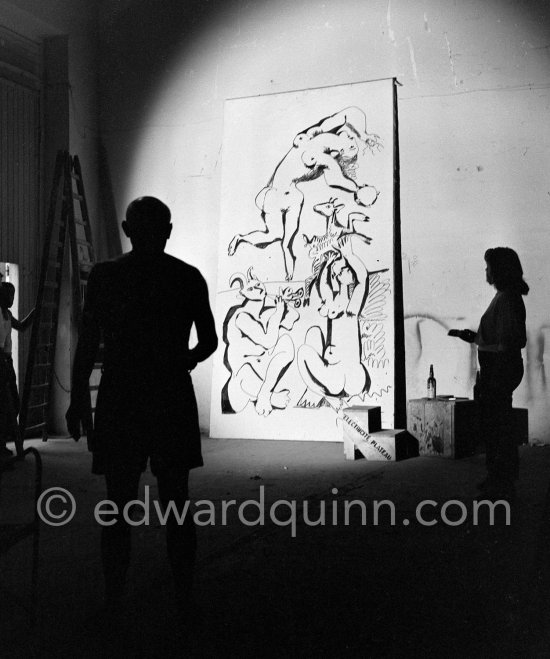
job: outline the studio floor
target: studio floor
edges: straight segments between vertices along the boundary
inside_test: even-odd
[[[190,634],[180,634],[164,542],[164,529],[154,514],[155,480],[148,471],[144,476],[139,500],[145,501],[148,488],[150,519],[133,530],[133,556],[123,619],[118,630],[107,635],[99,623],[103,591],[99,552],[100,527],[94,519],[94,509],[105,496],[103,478],[90,474],[91,457],[84,442],[58,438],[25,443],[36,447],[43,457],[43,489],[62,487],[74,496],[76,513],[70,522],[62,526],[41,525],[38,623],[32,630],[26,613],[5,591],[16,591],[24,603],[29,600],[31,541],[26,539],[0,558],[0,656],[12,657],[550,657],[550,508],[549,503],[550,447],[521,446],[521,476],[508,524],[504,505],[496,509],[493,525],[486,507],[475,516],[476,485],[484,476],[483,454],[460,460],[418,457],[396,463],[345,461],[341,443],[203,439],[205,467],[194,471],[191,478],[192,512],[202,510],[196,579],[197,619]],[[2,514],[15,515],[23,512],[25,495],[14,488],[13,474],[5,474],[0,500]],[[238,519],[238,506],[248,500],[263,503],[247,505],[246,524]],[[363,501],[366,519],[362,521],[359,503],[352,508],[346,525],[346,506],[353,500]],[[30,459],[20,471],[29,478]],[[377,521],[374,502],[390,501],[380,505]]]

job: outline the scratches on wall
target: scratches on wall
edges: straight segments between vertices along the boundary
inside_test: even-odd
[[[415,59],[415,55],[413,46],[411,38],[408,35],[407,40],[407,41],[409,48],[409,52],[412,70],[414,78],[418,85],[418,83],[417,68]]]
[[[406,263],[408,268],[408,273],[411,274],[412,270],[418,266],[419,262],[418,256],[416,255],[411,256],[406,253],[402,253],[402,261]]]
[[[404,320],[408,323],[414,322],[414,335],[418,343],[417,347],[418,349],[418,353],[421,354],[423,350],[423,342],[421,328],[422,321],[429,321],[441,327],[446,332],[449,328],[448,324],[443,320],[432,315],[422,313],[406,314]],[[455,320],[462,320],[460,319],[452,319]]]
[[[213,98],[216,99],[218,98],[218,82],[220,70],[219,62],[218,64],[217,62],[214,77],[213,94]]]
[[[388,36],[391,42],[395,44],[395,34],[391,26],[391,0],[389,0],[388,2],[387,15],[387,19],[386,17],[388,32]]]
[[[542,326],[538,338],[538,346],[537,365],[540,370],[541,379],[545,390],[547,385],[546,368],[546,363],[550,363],[550,326]]]
[[[461,384],[467,390],[459,395],[469,395],[467,389],[475,380],[475,373],[479,369],[475,345],[466,346],[460,342],[456,345],[448,343],[447,330],[451,319],[423,313],[407,313],[404,318],[405,325],[407,365],[407,391],[410,396],[415,397],[424,385],[424,366],[434,360],[438,365],[442,381],[452,381],[456,384]],[[527,329],[528,339],[524,354],[524,378],[519,388],[514,394],[514,405],[529,408],[529,424],[531,441],[541,441],[549,444],[550,413],[548,407],[549,384],[545,365],[550,362],[550,323],[544,323],[536,328]],[[451,323],[458,324],[466,319],[454,318]]]
[[[242,29],[242,25],[243,5],[243,0],[239,0],[237,11],[237,32],[236,37],[240,37]]]
[[[431,29],[428,22],[428,18],[426,13],[424,13],[424,28],[426,32],[430,33],[431,31]]]
[[[445,40],[452,74],[453,78],[454,87],[457,88],[458,86],[458,82],[454,62],[454,58],[448,36],[446,31],[444,35]]]

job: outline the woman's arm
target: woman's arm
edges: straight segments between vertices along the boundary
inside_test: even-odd
[[[507,294],[501,296],[497,310],[496,325],[496,329],[498,345],[498,351],[503,352],[513,350],[520,350],[526,346],[525,309],[521,295]]]
[[[477,337],[477,333],[469,329],[465,329],[461,330],[457,329],[452,329],[448,331],[448,335],[453,337],[457,337],[468,343],[474,343]]]
[[[10,312],[12,328],[18,331],[25,331],[29,327],[32,322],[35,312],[34,307],[27,316],[21,321],[15,318]]]

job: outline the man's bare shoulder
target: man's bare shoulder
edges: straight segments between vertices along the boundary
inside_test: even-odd
[[[152,260],[144,259],[129,252],[110,260],[97,263],[93,269],[93,277],[96,282],[103,283],[118,281],[128,281],[128,278],[138,281],[142,280],[145,273],[153,274],[155,278],[169,278],[180,286],[200,285],[204,282],[204,278],[199,269],[176,257],[165,253]]]
[[[203,276],[198,268],[170,254],[164,254],[163,257],[168,268],[169,268],[178,276],[195,281],[199,280],[203,280]]]
[[[96,277],[108,276],[108,275],[126,267],[129,267],[131,260],[129,257],[131,253],[125,253],[121,255],[108,260],[97,262],[93,267],[93,272]]]

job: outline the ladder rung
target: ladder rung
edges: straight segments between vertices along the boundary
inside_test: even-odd
[[[27,409],[22,411],[22,417],[26,418],[27,412],[33,412],[35,419],[40,417],[40,412],[44,413],[49,404],[49,391],[52,385],[51,378],[53,363],[41,363],[42,359],[50,360],[54,358],[56,342],[51,332],[57,327],[60,307],[58,298],[66,237],[65,230],[69,231],[70,239],[79,246],[77,273],[72,273],[73,283],[73,289],[85,295],[89,274],[95,263],[95,256],[82,176],[78,157],[72,157],[67,152],[59,151],[57,155],[54,182],[50,197],[48,240],[44,248],[44,257],[41,264],[41,283],[39,307],[37,311],[37,321],[34,325],[29,349],[32,356],[32,368],[23,399]],[[43,438],[47,437],[47,423],[43,422],[26,427],[24,432],[44,429]],[[93,369],[102,369],[102,363],[96,363]],[[77,225],[84,229],[78,230],[79,238],[75,229]],[[64,204],[63,209],[59,211],[60,200]],[[51,292],[44,294],[44,288]],[[97,385],[90,390],[98,390]]]
[[[48,401],[43,403],[33,405],[29,405],[28,409],[31,410],[42,408],[43,408],[49,405]]]
[[[90,385],[89,388],[90,391],[97,391],[99,389],[99,385]]]
[[[46,426],[46,424],[45,422],[41,422],[41,423],[30,426],[28,426],[25,428],[25,432],[29,432],[28,431],[37,429],[42,428]]]

